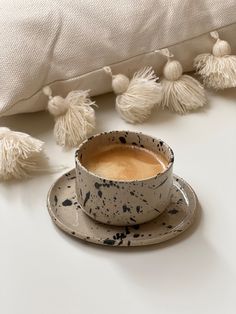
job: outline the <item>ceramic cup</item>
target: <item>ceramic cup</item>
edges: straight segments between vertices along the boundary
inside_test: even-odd
[[[162,213],[169,203],[171,187],[173,183],[173,169],[174,155],[172,149],[163,141],[144,134],[128,131],[112,131],[98,134],[84,141],[79,147],[75,154],[76,170],[76,192],[78,201],[85,213],[97,221],[107,224],[121,226],[140,224],[152,220]],[[89,171],[83,166],[83,162],[89,155],[94,153],[97,149],[108,144],[125,144],[136,145],[161,154],[167,159],[168,165],[165,171],[154,176],[146,179],[128,181],[112,180],[100,177]]]

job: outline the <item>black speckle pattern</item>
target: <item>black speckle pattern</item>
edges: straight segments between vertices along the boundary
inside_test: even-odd
[[[65,199],[62,203],[62,205],[66,207],[67,206],[71,206],[73,204],[71,200],[69,199]]]
[[[57,194],[56,196],[55,194],[54,199],[55,206],[57,206],[58,201]]]
[[[173,215],[178,213],[178,210],[175,208],[171,209],[168,211],[168,213]]]
[[[123,205],[122,208],[124,213],[127,212],[131,212],[131,210],[128,206],[127,208],[127,205]]]
[[[96,189],[98,189],[103,185],[101,184],[100,184],[97,182],[96,181],[94,185]]]
[[[111,239],[105,239],[103,242],[104,244],[109,245],[114,245],[116,241]]]
[[[183,202],[185,201],[181,198],[177,201],[177,203],[178,205],[182,203]]]
[[[86,194],[85,199],[83,205],[84,206],[85,206],[90,197],[90,192],[89,190]]]
[[[120,136],[119,139],[122,144],[126,144],[126,138],[122,136]]]
[[[130,231],[128,226],[125,226],[125,231],[126,235],[130,234]]]
[[[137,136],[138,140],[139,146],[141,142],[141,140],[140,135],[138,133]]]

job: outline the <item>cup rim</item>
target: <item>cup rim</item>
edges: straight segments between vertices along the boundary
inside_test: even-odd
[[[142,132],[139,132],[127,130],[113,130],[111,131],[107,131],[101,132],[91,136],[80,143],[78,147],[75,152],[75,158],[76,166],[78,163],[80,167],[88,173],[93,176],[100,179],[112,182],[126,183],[139,182],[145,182],[153,179],[168,172],[171,167],[173,166],[174,160],[174,153],[171,147],[164,141],[153,136],[146,134]],[[142,179],[128,180],[109,179],[98,175],[88,170],[80,161],[78,157],[78,153],[85,144],[89,141],[93,140],[93,139],[103,135],[112,134],[110,133],[115,133],[117,132],[125,132],[138,134],[140,135],[144,135],[151,138],[163,143],[169,151],[170,153],[170,160],[166,168],[163,172],[158,173],[157,175]]]

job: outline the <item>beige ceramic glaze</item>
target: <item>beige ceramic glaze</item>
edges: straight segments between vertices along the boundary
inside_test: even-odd
[[[171,189],[171,196],[170,203],[161,215],[149,222],[140,225],[126,226],[116,226],[106,225],[98,222],[86,215],[78,203],[75,191],[75,170],[71,170],[62,176],[54,183],[49,192],[47,202],[48,206],[48,210],[53,221],[57,226],[67,233],[86,241],[98,244],[112,246],[137,246],[148,245],[162,242],[177,236],[186,230],[190,226],[194,219],[196,210],[196,198],[194,193],[190,186],[181,178],[174,176],[173,185]]]
[[[124,226],[125,225],[134,225],[146,222],[152,220],[162,213],[169,203],[170,199],[170,190],[173,183],[173,177],[172,173],[174,157],[173,152],[169,146],[161,140],[139,133],[128,131],[113,131],[106,133],[102,133],[91,137],[82,143],[76,152],[75,158],[76,160],[76,192],[78,201],[81,206],[87,215],[100,222],[107,224]],[[168,162],[167,170],[151,178],[141,180],[127,181],[107,180],[88,171],[82,164],[84,160],[102,146],[109,144],[128,144],[143,147],[156,153],[162,154]]]

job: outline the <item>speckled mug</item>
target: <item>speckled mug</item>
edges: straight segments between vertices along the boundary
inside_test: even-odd
[[[150,136],[130,131],[112,131],[98,134],[87,139],[81,144],[75,154],[76,170],[76,192],[78,201],[86,214],[92,218],[102,223],[120,226],[140,224],[152,220],[162,213],[169,203],[171,187],[173,183],[173,169],[174,155],[172,149],[160,139],[156,139]],[[146,179],[128,181],[112,180],[100,177],[86,169],[82,163],[88,156],[96,151],[96,149],[109,144],[117,144],[125,144],[136,145],[163,155],[168,160],[168,165],[165,171],[154,176]]]

